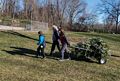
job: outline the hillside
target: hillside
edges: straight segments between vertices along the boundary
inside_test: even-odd
[[[49,57],[49,55],[46,59],[36,58],[35,57],[37,45],[37,40],[38,38],[37,33],[31,32],[23,32],[5,31],[0,31],[0,80],[3,81],[120,81],[120,36],[119,34],[115,35],[116,34],[108,34],[88,33],[83,33],[67,32],[67,36],[68,36],[72,44],[75,43],[77,43],[79,40],[84,41],[84,39],[94,37],[100,37],[108,44],[111,51],[111,55],[108,60],[107,64],[103,65],[101,65],[95,62],[87,62],[83,60],[83,61],[70,60],[70,61],[59,62],[57,59],[59,55],[58,54],[54,55],[56,57]],[[47,41],[51,42],[51,34],[50,32],[45,34],[46,38]],[[49,54],[50,50],[51,44],[47,43],[47,46],[45,51],[47,55]]]

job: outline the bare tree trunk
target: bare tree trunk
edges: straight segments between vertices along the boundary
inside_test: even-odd
[[[81,0],[70,0],[68,5],[67,12],[69,19],[69,26],[72,27],[74,20],[75,19],[76,19],[78,15],[82,13],[85,9],[85,5],[84,2],[79,1]]]
[[[116,24],[116,28],[115,32],[117,35],[118,31],[118,26],[119,22],[117,17]]]

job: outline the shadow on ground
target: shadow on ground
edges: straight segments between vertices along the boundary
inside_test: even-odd
[[[113,57],[120,57],[120,56],[116,55],[110,55]]]
[[[27,36],[17,32],[13,31],[1,31],[2,33],[11,34],[17,36],[18,36],[29,39],[33,40],[38,41],[38,39]],[[46,41],[47,44],[53,44],[50,42]]]
[[[26,48],[14,47],[9,47],[15,49],[12,51],[3,50],[3,51],[9,53],[7,54],[16,55],[22,55],[31,57],[35,57],[36,53],[37,52],[31,49]]]
[[[13,51],[3,50],[1,50],[9,54],[14,55],[21,55],[29,57],[36,58],[36,53],[38,53],[34,50],[26,48],[14,47],[9,47],[15,49]],[[83,61],[91,63],[98,63],[89,59],[87,59],[83,57],[78,58],[74,55],[71,55],[70,53],[71,59],[72,60],[79,61]],[[53,56],[49,56],[48,52],[47,54],[46,52],[46,57],[49,59],[59,60],[61,58],[61,54],[58,52],[56,52],[51,55]],[[65,59],[69,58],[68,57],[68,55],[66,52],[65,54]]]
[[[12,51],[4,50],[2,50],[8,53],[8,54],[15,55],[22,55],[31,57],[35,57],[35,56],[37,52],[34,50],[26,48],[16,47],[9,47],[14,49],[16,49]],[[38,39],[27,36],[17,32],[13,31],[2,31],[2,33],[11,34],[17,36],[18,36],[29,39],[33,40],[38,41]],[[83,61],[91,63],[96,63],[96,62],[89,59],[87,59],[83,57],[77,58],[76,55],[74,55],[70,54],[71,58],[71,60],[82,61]],[[62,55],[58,52],[56,52],[51,56],[47,56],[50,54],[46,53],[47,58],[52,59],[58,60],[61,56]],[[65,58],[68,58],[68,54],[65,54]],[[46,41],[47,44],[53,44],[50,42]],[[73,48],[75,47],[71,47],[69,48]]]

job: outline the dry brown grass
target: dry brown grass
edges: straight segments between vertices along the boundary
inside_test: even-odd
[[[120,37],[120,35],[103,34],[99,34],[95,33],[96,34],[86,33],[76,33],[72,32],[67,33],[70,38],[71,42],[79,42],[79,40],[84,40],[84,38],[88,38],[96,36],[102,37],[109,45],[111,51],[113,56],[110,57],[106,65],[100,65],[96,63],[92,63],[83,61],[75,61],[75,60],[60,62],[57,60],[49,58],[43,59],[38,58],[34,58],[36,52],[37,44],[36,46],[37,41],[36,40],[34,40],[38,38],[37,33],[25,32],[21,32],[17,33],[10,31],[7,32],[0,32],[0,76],[0,80],[3,81],[120,81],[120,42],[118,37]],[[51,42],[51,33],[46,33],[46,40],[50,42]],[[45,50],[48,55],[50,51],[51,44],[47,44],[46,50]]]

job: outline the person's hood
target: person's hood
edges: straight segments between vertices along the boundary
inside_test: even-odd
[[[58,31],[58,27],[55,25],[53,25],[53,28],[57,31]]]

